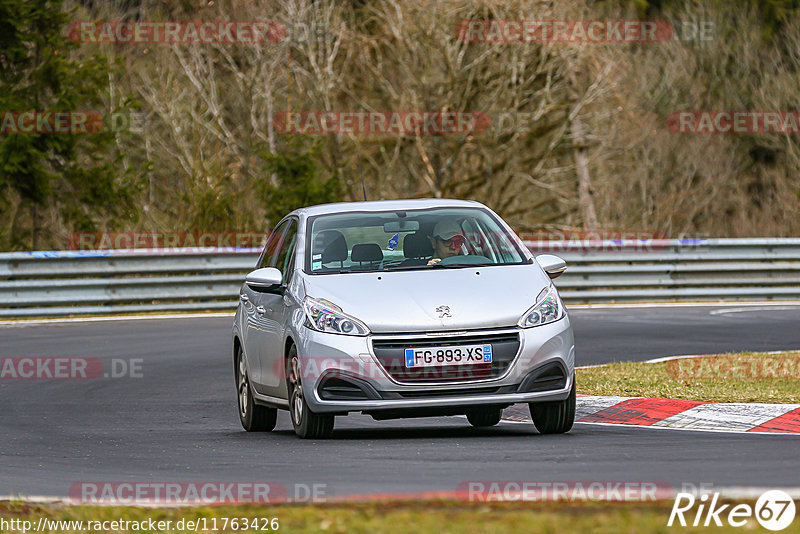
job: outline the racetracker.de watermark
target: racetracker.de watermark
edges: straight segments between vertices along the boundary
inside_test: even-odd
[[[126,359],[116,358],[105,361],[92,357],[76,357],[60,356],[58,357],[0,357],[0,380],[9,380],[91,379],[106,378],[143,378],[143,358],[130,358]]]
[[[283,133],[321,135],[332,134],[377,135],[432,134],[461,134],[480,133],[486,131],[490,125],[490,117],[485,113],[477,111],[441,111],[408,110],[404,111],[283,111],[273,115],[273,124],[278,131]]]
[[[463,351],[457,351],[452,346],[443,346],[429,351],[427,359],[436,361],[439,365],[407,367],[407,356],[403,350],[397,356],[383,357],[379,365],[368,355],[316,358],[305,358],[301,360],[299,366],[295,371],[302,380],[315,381],[323,376],[325,380],[340,378],[347,380],[352,378],[378,380],[388,378],[403,381],[426,380],[478,380],[491,377],[492,364],[483,361],[467,364]],[[281,379],[290,378],[285,361],[277,358],[272,365],[273,375]]]
[[[238,232],[230,231],[214,232],[210,231],[204,232],[197,231],[189,232],[144,232],[129,231],[125,232],[80,232],[71,234],[67,241],[67,249],[72,250],[92,251],[113,250],[149,250],[156,249],[174,252],[208,252],[222,250],[231,250],[257,248],[263,247],[270,234],[263,232]]]
[[[599,253],[644,253],[664,251],[670,247],[671,242],[666,234],[658,231],[614,230],[575,230],[545,230],[533,232],[520,232],[519,236],[527,248],[535,253],[566,252]]]
[[[725,354],[675,359],[666,362],[665,367],[667,374],[674,378],[683,380],[752,379],[775,379],[800,380],[800,353],[794,354],[782,354],[745,357],[738,355],[729,355]]]
[[[470,502],[510,501],[539,502],[561,501],[570,502],[596,501],[647,502],[672,498],[675,493],[674,488],[665,481],[622,481],[594,480],[592,481],[465,481],[458,484],[456,492],[459,497]]]
[[[251,44],[274,43],[282,41],[286,35],[286,27],[277,22],[268,20],[256,21],[131,21],[113,20],[100,22],[72,22],[67,27],[67,34],[74,42],[89,43],[153,44],[157,43],[178,44],[209,44],[213,43],[234,44]]]
[[[270,481],[257,482],[251,481],[135,481],[131,482],[119,481],[82,481],[71,485],[68,492],[69,499],[74,504],[135,505],[206,505],[229,504],[269,504],[289,502],[324,503],[329,499],[329,487],[323,483],[298,483],[286,485],[278,482]]]
[[[669,130],[675,133],[708,134],[733,134],[766,133],[794,134],[800,132],[800,111],[760,110],[724,110],[720,111],[708,110],[688,110],[673,112],[667,118],[666,123]]]
[[[673,26],[670,22],[662,20],[634,20],[608,19],[606,20],[463,20],[458,25],[456,30],[459,41],[485,43],[545,43],[552,42],[575,43],[592,43],[665,42],[671,40],[675,34]]]
[[[97,111],[89,110],[57,111],[51,110],[39,111],[35,110],[17,111],[10,110],[4,111],[0,109],[0,135],[19,134],[90,134],[105,131],[119,131],[142,132],[145,126],[146,114],[139,112],[116,112],[105,115]]]

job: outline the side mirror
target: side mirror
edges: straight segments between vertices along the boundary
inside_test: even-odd
[[[283,275],[278,269],[271,267],[254,270],[246,275],[245,282],[251,289],[258,290],[273,289],[282,283]]]
[[[565,272],[567,266],[565,260],[555,255],[544,254],[535,257],[536,261],[548,275],[552,279],[556,278]]]

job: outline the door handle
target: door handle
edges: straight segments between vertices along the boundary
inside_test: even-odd
[[[249,302],[249,298],[248,296],[244,294],[240,294],[240,300],[243,302]]]
[[[263,315],[266,311],[264,307],[262,306],[257,306],[256,308],[256,312],[261,315]]]

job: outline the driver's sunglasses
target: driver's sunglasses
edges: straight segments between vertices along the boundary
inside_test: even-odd
[[[456,246],[457,248],[463,246],[466,242],[466,238],[461,234],[455,234],[450,240],[446,240],[438,236],[437,235],[437,239],[448,247]]]

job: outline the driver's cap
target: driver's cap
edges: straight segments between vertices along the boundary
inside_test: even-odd
[[[453,219],[443,219],[436,224],[433,231],[433,236],[437,236],[444,240],[449,240],[456,235],[463,235],[463,231],[457,222]]]

